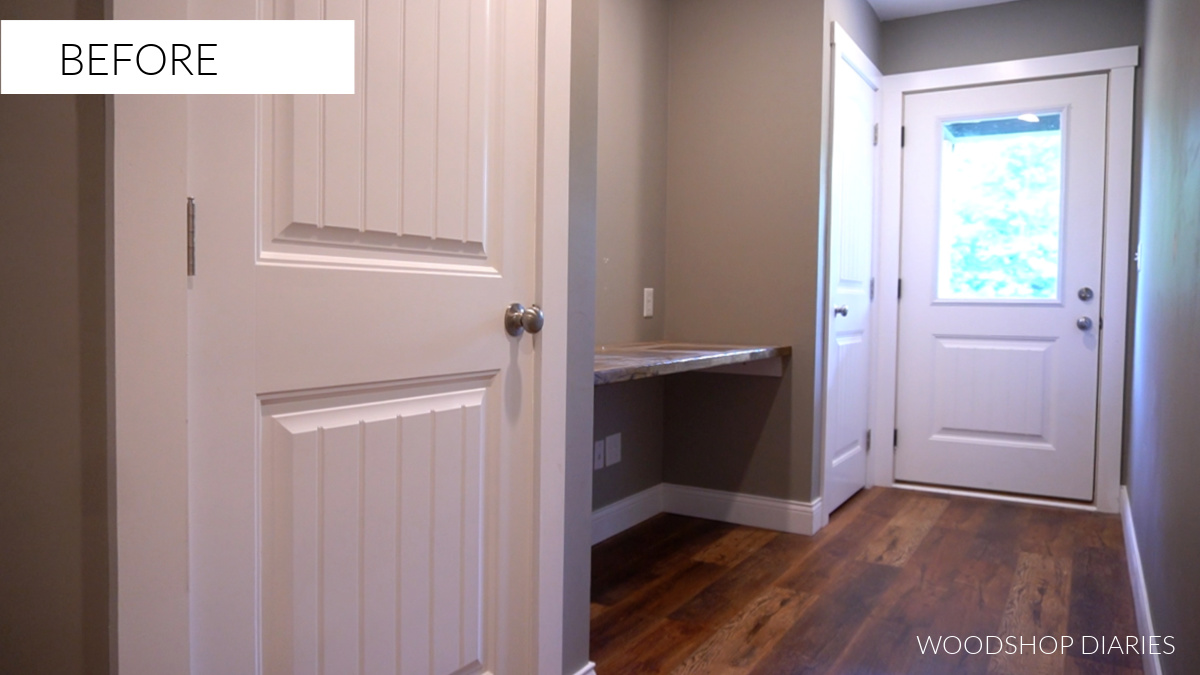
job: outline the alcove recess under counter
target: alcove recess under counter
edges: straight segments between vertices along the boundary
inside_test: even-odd
[[[601,385],[700,370],[716,373],[781,377],[783,373],[783,359],[791,356],[791,346],[720,345],[677,342],[648,342],[642,343],[598,346],[595,353],[594,384]]]

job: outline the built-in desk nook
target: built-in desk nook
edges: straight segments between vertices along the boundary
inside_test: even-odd
[[[686,342],[655,341],[599,346],[595,349],[594,376],[595,391],[592,540],[598,542],[662,511],[809,534],[811,515],[797,512],[794,504],[758,496],[753,490],[762,488],[761,481],[746,488],[747,467],[766,457],[782,468],[768,480],[787,481],[785,425],[770,426],[767,418],[788,414],[791,346],[710,344]],[[760,444],[775,455],[763,455]]]

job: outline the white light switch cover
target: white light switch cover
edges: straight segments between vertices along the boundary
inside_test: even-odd
[[[605,465],[608,466],[621,462],[621,434],[617,433],[609,436],[604,440],[606,459]]]

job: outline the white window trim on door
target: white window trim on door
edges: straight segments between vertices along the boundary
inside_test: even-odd
[[[109,411],[109,517],[111,573],[111,671],[124,674],[186,675],[191,672],[189,591],[187,399],[187,283],[184,238],[187,166],[187,104],[184,96],[119,96],[110,98],[110,166]],[[566,407],[568,224],[571,3],[543,3],[542,25],[545,50],[542,61],[539,219],[538,302],[560,329],[541,332],[535,377],[539,380],[538,472],[538,550],[536,559],[538,623],[538,675],[562,675]],[[188,0],[114,0],[109,18],[118,19],[186,19]],[[501,308],[497,308],[497,327],[500,331]]]
[[[880,232],[874,324],[877,350],[872,377],[872,437],[890,439],[895,428],[898,332],[900,243],[903,99],[905,94],[931,90],[1068,76],[1089,73],[1107,73],[1109,82],[1106,170],[1102,316],[1108,327],[1100,333],[1100,362],[1094,498],[1087,508],[1110,513],[1118,513],[1123,422],[1128,280],[1130,246],[1133,155],[1134,70],[1138,64],[1138,47],[1123,48],[884,76],[882,84]],[[894,454],[881,442],[868,457],[869,479],[873,485],[894,486]],[[1060,504],[1049,500],[1012,496],[1013,501]]]

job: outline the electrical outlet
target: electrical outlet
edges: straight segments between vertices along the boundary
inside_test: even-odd
[[[643,288],[643,318],[649,318],[653,317],[654,311],[654,288]]]
[[[594,470],[598,470],[605,467],[605,454],[606,444],[605,440],[598,440],[594,442],[593,465]]]
[[[621,434],[617,433],[609,436],[604,440],[606,458],[605,465],[610,466],[620,462],[621,460]]]

